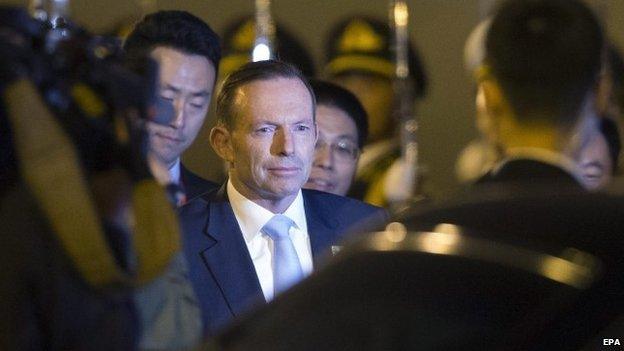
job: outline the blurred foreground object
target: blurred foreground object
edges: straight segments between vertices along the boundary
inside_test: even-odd
[[[486,108],[483,85],[477,80],[479,71],[484,68],[485,50],[487,32],[491,23],[491,18],[487,18],[479,23],[471,32],[466,40],[464,47],[464,65],[468,73],[476,84],[475,106],[476,110],[475,117],[475,124],[478,134],[476,138],[470,141],[458,155],[455,166],[455,176],[462,183],[471,183],[477,180],[492,169],[503,156],[501,146],[498,140],[499,127],[496,120]]]
[[[381,231],[372,233],[343,248],[334,261],[305,282],[213,340],[212,347],[219,350],[398,350],[414,349],[431,350],[578,350],[622,314],[624,298],[621,252],[623,248],[624,210],[621,198],[590,194],[560,194],[556,196],[534,196],[529,193],[519,198],[505,193],[491,193],[486,196],[441,203],[434,207],[415,209]]]
[[[159,275],[179,246],[178,223],[164,189],[153,180],[147,161],[145,122],[159,120],[154,110],[154,66],[145,61],[140,75],[132,73],[125,65],[114,44],[101,37],[95,37],[69,23],[64,26],[66,36],[49,36],[55,29],[44,22],[30,18],[24,9],[1,7],[0,46],[1,103],[0,114],[1,150],[0,180],[0,231],[3,241],[5,264],[0,277],[0,308],[5,312],[0,321],[0,349],[90,350],[135,349],[139,330],[131,297],[131,289]]]

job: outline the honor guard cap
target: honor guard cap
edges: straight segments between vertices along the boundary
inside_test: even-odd
[[[330,77],[348,73],[358,73],[373,74],[391,79],[395,78],[395,66],[392,47],[392,38],[389,26],[385,23],[369,17],[358,16],[348,18],[338,23],[330,32],[327,49],[327,63],[325,67],[325,73]],[[427,85],[427,78],[421,61],[411,44],[408,52],[410,74],[413,78],[415,95],[422,98],[425,94]]]
[[[255,19],[251,16],[247,16],[233,22],[226,30],[223,37],[224,39],[223,50],[225,54],[220,63],[221,73],[224,77],[245,64],[251,61],[251,56],[255,39]],[[287,62],[294,65],[302,71],[306,77],[311,77],[315,75],[315,69],[312,57],[302,44],[292,34],[288,32],[280,25],[276,25],[275,38],[273,45],[276,52],[276,59]]]

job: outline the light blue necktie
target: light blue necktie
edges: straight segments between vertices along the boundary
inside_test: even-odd
[[[270,237],[274,241],[273,275],[274,292],[277,294],[289,288],[303,278],[303,273],[299,259],[289,235],[289,231],[290,227],[294,226],[294,222],[285,215],[278,214],[273,217],[261,230]]]

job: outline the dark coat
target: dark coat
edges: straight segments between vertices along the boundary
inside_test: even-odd
[[[217,183],[204,179],[196,174],[187,169],[182,163],[180,166],[180,180],[186,195],[186,201],[189,202],[202,195],[206,193],[219,187]]]
[[[508,162],[499,169],[484,176],[477,184],[429,208],[417,209],[400,219],[411,230],[432,229],[437,223],[449,223],[461,226],[474,236],[519,247],[526,247],[557,256],[565,256],[577,250],[590,254],[601,262],[601,271],[597,280],[577,297],[555,308],[546,300],[541,307],[552,306],[551,311],[545,308],[543,313],[554,319],[550,325],[541,327],[541,334],[519,333],[521,349],[577,349],[588,343],[595,334],[622,316],[624,305],[624,261],[622,254],[624,250],[624,197],[619,195],[587,192],[571,174],[555,166],[532,160],[521,159]],[[562,296],[552,296],[553,301],[563,302]],[[544,315],[536,314],[536,318]]]
[[[0,232],[3,263],[0,275],[0,310],[2,314],[0,321],[0,350],[132,350],[136,348],[138,333],[138,323],[132,301],[131,291],[112,287],[107,290],[98,290],[91,287],[82,279],[65,253],[62,245],[53,233],[30,193],[22,187],[17,187],[4,193],[0,200]],[[123,243],[110,238],[109,244],[123,252]]]
[[[538,185],[564,187],[569,189],[582,190],[582,188],[578,181],[569,172],[554,165],[531,159],[515,159],[506,162],[498,168],[489,172],[477,181],[477,184],[487,185],[496,182],[499,186],[503,184],[509,184],[528,185],[533,186]]]
[[[251,259],[223,185],[218,191],[211,192],[181,208],[180,219],[183,229],[183,248],[188,260],[190,277],[201,305],[203,322],[210,335],[249,310],[252,306],[264,303],[264,297]],[[304,204],[313,260],[316,266],[324,254],[328,254],[332,245],[336,245],[347,231],[360,221],[373,217],[380,221],[386,221],[386,214],[383,209],[363,203],[359,201],[322,192],[303,189]]]

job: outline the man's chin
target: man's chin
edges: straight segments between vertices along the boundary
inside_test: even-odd
[[[177,147],[173,147],[168,143],[164,142],[160,142],[160,140],[155,140],[150,147],[152,151],[158,159],[167,164],[171,164],[175,162],[179,158],[183,151],[182,149]]]
[[[154,153],[155,156],[154,159],[168,169],[170,169],[174,165],[178,158],[174,155],[176,154],[168,153],[166,154],[155,152]]]
[[[272,198],[277,200],[289,197],[293,197],[297,195],[302,186],[297,184],[297,185],[288,184],[286,185],[280,185],[271,187],[269,192],[267,192],[268,197]]]

